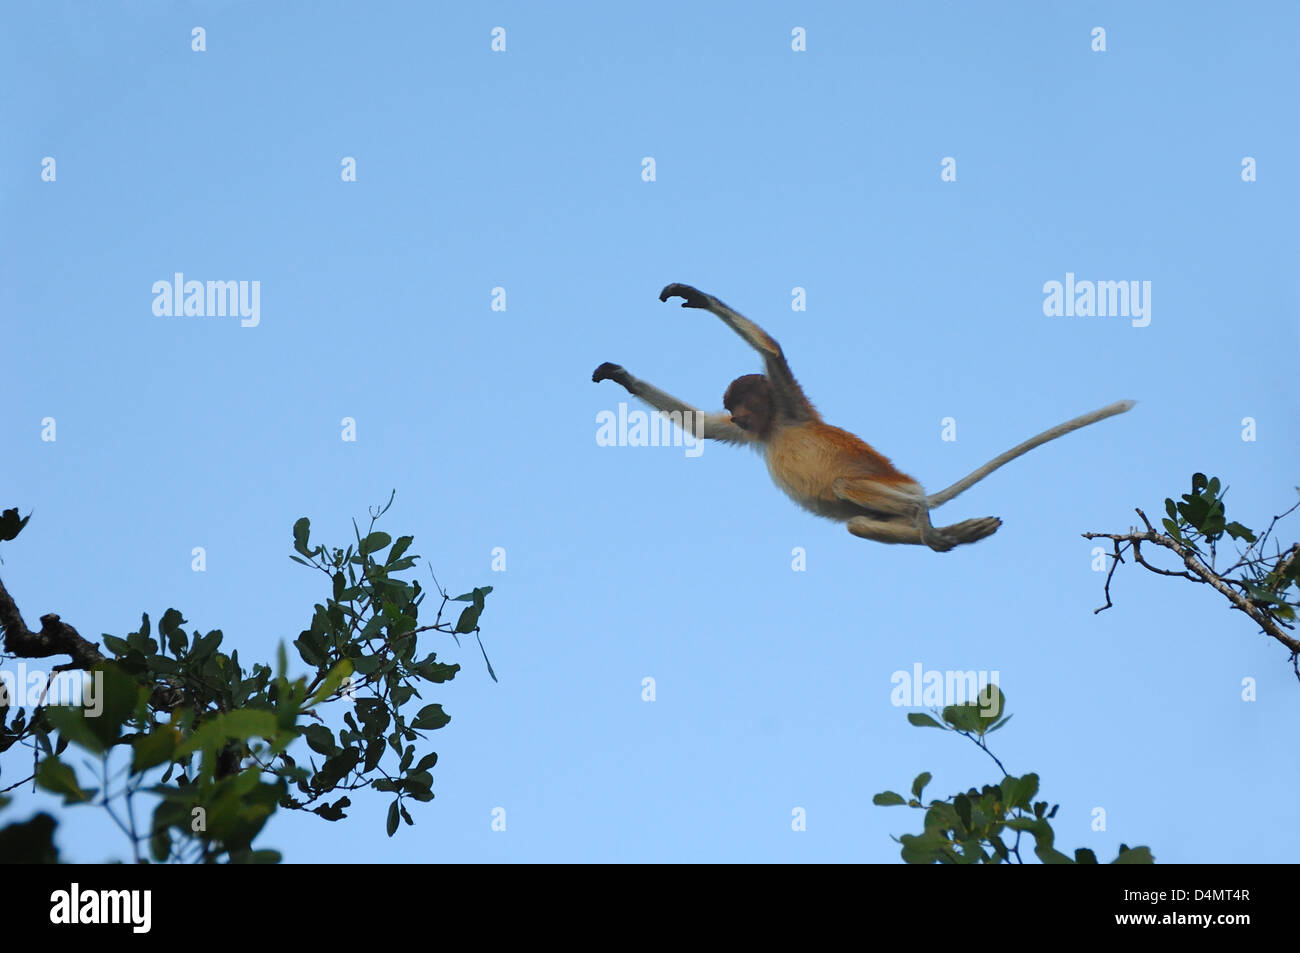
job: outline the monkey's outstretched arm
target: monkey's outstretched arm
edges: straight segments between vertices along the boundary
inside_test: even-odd
[[[660,292],[660,300],[665,302],[671,297],[682,297],[683,307],[706,310],[719,317],[763,357],[767,376],[774,386],[784,414],[794,420],[805,420],[816,416],[811,404],[795,379],[778,343],[760,327],[713,296],[702,292],[691,286],[674,282]]]
[[[1001,454],[970,474],[942,491],[928,496],[927,501],[931,508],[936,507],[958,495],[1010,461],[1043,444],[1075,430],[1129,410],[1135,405],[1134,400],[1123,400],[1055,426]]]
[[[682,307],[707,310],[720,318],[766,358],[773,357],[783,362],[784,358],[780,347],[775,340],[754,323],[713,296],[702,292],[691,286],[675,282],[665,287],[658,298],[664,303],[671,297],[681,297],[683,301]]]
[[[624,387],[629,393],[662,412],[681,414],[680,419],[675,421],[690,433],[710,439],[737,444],[748,444],[754,439],[753,435],[732,423],[729,416],[725,414],[704,412],[678,399],[656,387],[632,375],[619,365],[607,362],[595,369],[592,378],[593,382],[612,380]]]

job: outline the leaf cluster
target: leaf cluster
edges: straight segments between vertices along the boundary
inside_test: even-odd
[[[908,798],[889,790],[874,795],[873,803],[880,806],[907,806],[924,812],[921,833],[896,836],[904,862],[916,864],[943,863],[959,864],[1021,862],[1021,834],[1029,834],[1034,841],[1034,853],[1043,863],[1098,863],[1093,850],[1077,848],[1072,857],[1057,850],[1051,822],[1060,806],[1038,799],[1039,777],[1034,772],[1015,777],[1003,771],[1002,781],[924,803],[923,791],[933,778],[929,771],[915,777]],[[1005,714],[1005,695],[995,686],[989,686],[974,702],[944,707],[938,719],[924,713],[908,713],[908,721],[914,726],[935,728],[969,738],[1003,767],[987,746],[986,736],[1004,726],[1012,717]],[[1130,848],[1121,843],[1115,863],[1153,863],[1149,847]]]
[[[0,709],[0,751],[20,742],[35,749],[34,783],[72,803],[103,806],[131,841],[135,859],[220,861],[275,862],[279,853],[252,844],[276,809],[307,810],[330,822],[345,818],[351,791],[367,787],[393,795],[385,826],[390,837],[401,823],[414,824],[409,804],[432,800],[437,753],[429,745],[429,734],[449,723],[451,716],[423,693],[454,678],[461,665],[445,663],[421,641],[435,635],[476,634],[490,586],[452,598],[442,591],[434,622],[419,624],[426,592],[417,581],[401,577],[419,558],[409,553],[413,536],[392,537],[373,528],[387,507],[372,515],[370,529],[344,548],[311,544],[309,520],[302,518],[293,525],[293,560],[326,575],[329,596],[313,608],[310,623],[292,643],[308,672],[291,678],[285,645],[278,647],[275,670],[265,663],[242,664],[237,650],[223,651],[223,632],[186,632],[183,614],[171,607],[162,614],[155,634],[145,613],[139,629],[123,637],[102,636],[110,655],[87,674],[102,681],[103,707],[45,705],[7,719]],[[14,825],[0,832],[21,837],[23,853],[49,856],[39,831]],[[155,803],[148,823],[137,822],[136,800],[150,794]],[[441,618],[449,602],[468,603],[454,624]],[[69,746],[91,770],[78,771]]]

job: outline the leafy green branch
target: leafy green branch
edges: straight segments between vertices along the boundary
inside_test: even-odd
[[[945,707],[939,715],[942,722],[925,713],[908,713],[908,720],[913,726],[937,728],[967,738],[988,755],[1003,774],[1001,782],[923,803],[922,796],[933,775],[925,771],[913,780],[910,798],[888,790],[875,795],[872,803],[881,806],[907,806],[924,812],[922,833],[897,836],[903,861],[914,864],[949,863],[953,864],[1024,862],[1021,852],[1021,835],[1028,833],[1034,840],[1034,853],[1043,863],[1098,863],[1095,853],[1086,847],[1075,850],[1073,858],[1055,849],[1055,833],[1050,822],[1060,806],[1034,800],[1039,791],[1039,776],[1033,772],[1018,777],[1009,774],[987,743],[987,736],[1005,725],[1012,717],[1005,714],[1005,695],[992,684],[973,702]],[[1121,843],[1115,863],[1153,863],[1149,847],[1130,848]]]
[[[308,519],[299,519],[293,529],[294,560],[327,575],[330,596],[314,607],[310,624],[292,643],[310,672],[291,678],[284,644],[277,651],[276,664],[241,665],[237,651],[222,652],[223,632],[186,632],[183,614],[171,607],[162,614],[155,637],[148,614],[127,637],[102,636],[109,658],[56,615],[42,616],[42,630],[28,630],[11,596],[0,582],[0,622],[9,659],[67,654],[73,659],[52,671],[83,670],[98,684],[102,708],[38,703],[11,713],[11,699],[0,696],[0,753],[15,747],[31,751],[32,772],[5,791],[29,782],[64,798],[64,804],[101,806],[128,840],[134,860],[175,861],[275,862],[279,852],[251,846],[276,809],[304,810],[333,822],[345,818],[349,792],[366,787],[393,795],[385,826],[390,837],[401,823],[414,824],[408,805],[431,800],[436,752],[428,747],[429,734],[451,721],[440,703],[426,701],[421,692],[452,679],[461,668],[420,649],[421,636],[474,634],[482,651],[479,622],[490,586],[452,597],[435,584],[440,600],[433,623],[420,626],[419,613],[426,594],[418,581],[401,578],[420,558],[409,553],[413,536],[391,537],[373,527],[392,504],[392,496],[348,547],[312,546]],[[38,818],[0,830],[0,842],[30,860],[54,857],[53,825]],[[0,515],[0,529],[12,540],[25,525],[13,510]],[[148,822],[138,817],[137,802],[148,795],[156,804]],[[467,603],[454,623],[442,619],[450,603]],[[325,718],[336,706],[343,711],[332,727]],[[290,753],[300,737],[310,751]]]

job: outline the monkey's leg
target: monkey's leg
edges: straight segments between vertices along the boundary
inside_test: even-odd
[[[831,486],[832,493],[840,498],[872,511],[896,516],[914,529],[918,540],[939,553],[945,553],[958,543],[942,529],[936,529],[930,522],[930,507],[926,502],[926,492],[913,480],[890,482],[870,477],[837,477]],[[889,529],[887,534],[897,534],[897,529]]]
[[[892,520],[879,520],[864,516],[858,516],[847,520],[846,527],[850,533],[861,538],[892,544],[923,544],[919,530],[912,524],[902,519]]]
[[[839,477],[830,487],[837,497],[879,513],[897,515],[900,522],[914,530],[915,538],[896,538],[904,535],[891,519],[873,520],[869,517],[855,516],[850,521],[849,533],[882,542],[920,542],[940,554],[966,542],[974,542],[996,533],[1003,521],[994,516],[983,516],[944,527],[937,527],[930,522],[930,508],[926,502],[926,493],[917,482],[909,480],[892,484],[869,477]],[[864,532],[855,532],[851,521],[866,519],[867,523],[858,525]],[[892,538],[885,539],[871,534],[879,533]]]
[[[612,380],[624,387],[629,393],[665,414],[676,415],[672,420],[685,430],[700,437],[738,444],[749,443],[753,438],[750,434],[731,422],[729,415],[704,412],[676,398],[662,390],[632,375],[619,365],[607,362],[599,366],[593,373],[592,382]]]
[[[848,520],[846,525],[849,532],[858,537],[886,543],[897,543],[926,545],[938,552],[946,552],[958,545],[972,543],[991,535],[1000,527],[1001,521],[996,518],[977,518],[944,527],[932,527],[924,538],[919,527],[903,519],[881,520],[859,515]]]

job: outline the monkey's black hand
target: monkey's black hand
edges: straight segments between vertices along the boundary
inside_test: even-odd
[[[599,382],[605,380],[612,380],[618,383],[623,383],[627,378],[627,372],[622,366],[608,362],[604,362],[593,372],[592,379],[593,382]]]
[[[659,298],[660,302],[666,302],[669,297],[679,297],[684,298],[682,308],[695,308],[704,309],[708,308],[707,300],[708,296],[691,286],[684,284],[674,283],[665,287],[661,292]]]

